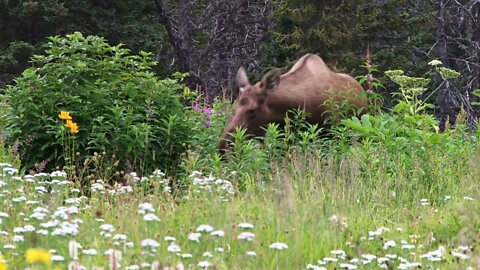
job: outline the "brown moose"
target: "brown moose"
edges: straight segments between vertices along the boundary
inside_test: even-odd
[[[235,105],[235,111],[218,145],[218,149],[222,155],[226,152],[232,138],[230,134],[238,127],[246,128],[248,134],[258,136],[264,135],[263,127],[268,123],[272,122],[283,124],[287,112],[292,109],[303,109],[310,116],[306,119],[310,123],[316,123],[323,127],[325,126],[325,121],[329,114],[330,107],[326,101],[329,100],[334,103],[339,103],[346,101],[354,108],[363,108],[366,104],[366,98],[360,94],[365,91],[355,79],[348,75],[331,71],[319,56],[312,54],[307,54],[298,60],[288,73],[282,74],[281,69],[274,69],[266,74],[261,81],[253,85],[249,82],[245,69],[241,67],[238,71],[236,78],[240,93]]]

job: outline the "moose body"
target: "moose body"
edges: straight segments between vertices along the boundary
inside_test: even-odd
[[[308,115],[307,122],[316,123],[323,127],[331,109],[332,102],[338,104],[345,101],[354,108],[360,109],[366,105],[366,98],[360,94],[365,91],[358,82],[349,75],[332,72],[319,56],[312,54],[307,54],[298,60],[291,70],[282,75],[281,69],[275,69],[267,73],[260,82],[251,86],[244,68],[239,68],[236,79],[239,88],[240,94],[235,104],[235,111],[218,145],[219,152],[223,154],[227,149],[232,138],[231,134],[238,127],[245,128],[250,135],[259,136],[264,134],[263,126],[272,122],[283,124],[288,111],[294,109],[303,109]]]

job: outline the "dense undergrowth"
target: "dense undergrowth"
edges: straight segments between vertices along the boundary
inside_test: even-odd
[[[217,153],[216,144],[231,113],[230,103],[221,99],[210,105],[175,81],[159,81],[140,71],[141,79],[158,86],[155,91],[167,96],[166,84],[184,92],[175,103],[164,103],[158,111],[144,110],[145,102],[137,106],[133,103],[144,94],[154,95],[147,91],[125,96],[127,107],[118,112],[136,123],[122,122],[128,133],[114,125],[110,111],[93,104],[100,99],[66,102],[57,107],[51,105],[48,121],[57,123],[49,127],[59,133],[43,148],[33,147],[48,139],[42,135],[35,140],[28,123],[16,123],[14,107],[28,108],[28,99],[9,104],[18,91],[33,91],[28,76],[38,75],[30,68],[17,85],[9,87],[7,103],[2,103],[2,123],[10,127],[3,134],[11,144],[0,147],[0,269],[22,269],[35,266],[39,269],[100,269],[163,269],[160,265],[182,268],[245,269],[472,269],[480,268],[480,190],[478,185],[480,169],[479,133],[467,130],[462,112],[458,117],[455,128],[450,127],[443,133],[438,133],[438,122],[430,113],[432,106],[419,98],[429,85],[429,79],[407,77],[400,70],[386,73],[400,87],[398,104],[388,113],[375,111],[376,101],[372,102],[372,113],[343,120],[328,131],[329,136],[319,136],[326,131],[307,122],[303,111],[292,112],[283,128],[273,123],[267,126],[264,138],[248,139],[245,130],[237,129],[230,150],[223,158]],[[157,135],[175,145],[177,154],[157,156],[150,139],[154,126],[161,123]],[[89,150],[87,141],[92,140],[102,148],[97,131],[105,128],[105,136],[119,136],[119,145],[111,144],[100,151]],[[96,94],[111,91],[116,87],[93,88],[96,84],[107,86],[108,82],[86,81],[86,88]],[[441,68],[434,62],[432,68],[440,73],[444,80],[454,80],[460,74]],[[50,162],[49,172],[30,165],[52,155],[58,156]],[[79,134],[61,121],[69,119],[63,111],[71,111],[73,120],[79,123]],[[13,142],[30,137],[31,145],[23,141],[31,154],[20,153]],[[84,101],[90,105],[88,113],[95,116],[96,121],[89,122],[79,110]],[[171,157],[167,174],[158,169],[159,161]],[[21,115],[35,123],[37,114]],[[175,117],[167,116],[170,105],[174,106]],[[142,135],[145,140],[135,141],[131,134]],[[44,124],[31,124],[32,129],[41,129]],[[22,127],[27,133],[15,138]],[[111,157],[123,150],[121,158]],[[176,131],[182,139],[172,139]],[[369,91],[368,96],[371,100],[376,94]],[[188,138],[182,136],[188,126]],[[50,147],[59,149],[50,153]]]

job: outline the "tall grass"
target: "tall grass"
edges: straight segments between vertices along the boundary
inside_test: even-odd
[[[121,267],[153,263],[158,260],[165,265],[173,265],[180,262],[186,267],[198,268],[199,261],[207,261],[218,269],[302,269],[309,265],[329,269],[338,268],[344,262],[362,269],[376,269],[383,265],[395,269],[409,262],[420,262],[424,268],[463,269],[468,266],[477,267],[478,229],[480,222],[478,198],[480,194],[478,183],[480,151],[471,147],[470,157],[458,157],[466,162],[445,159],[439,151],[428,163],[430,172],[440,172],[434,184],[424,183],[421,177],[426,171],[420,167],[406,167],[393,156],[381,151],[369,152],[367,163],[364,145],[356,145],[346,154],[294,154],[271,166],[269,173],[260,178],[264,181],[255,181],[242,193],[229,194],[215,188],[210,190],[192,183],[197,179],[206,179],[197,173],[183,180],[189,183],[187,191],[180,197],[170,195],[164,184],[169,181],[160,175],[143,180],[132,177],[132,192],[121,186],[109,186],[100,182],[92,186],[92,196],[73,203],[67,199],[75,198],[75,186],[54,184],[53,180],[61,181],[61,177],[45,175],[30,177],[15,177],[3,171],[1,208],[9,217],[2,217],[1,229],[8,233],[1,236],[3,246],[0,251],[12,269],[19,269],[27,265],[21,255],[30,247],[41,247],[53,250],[64,259],[52,265],[65,267],[73,260],[69,255],[68,247],[71,240],[79,242],[84,250],[95,249],[98,255],[80,254],[79,262],[87,267],[98,266],[108,267],[108,256],[103,254],[109,249],[117,249],[123,252]],[[188,240],[189,233],[195,233],[202,223],[224,232],[225,237],[213,236],[208,232],[201,232],[199,242]],[[64,222],[75,224],[75,219],[78,226],[78,234],[51,235]],[[139,205],[147,202],[153,205],[152,213],[161,221],[144,221],[147,212],[139,214]],[[439,263],[419,257],[440,248],[447,250]],[[36,206],[33,200],[48,208],[46,217],[42,220],[30,218]],[[168,251],[169,243],[163,239],[172,235],[181,251],[177,254]],[[153,239],[161,244],[154,250],[140,245],[144,239]],[[252,241],[238,239],[239,235],[247,230],[255,234]],[[268,247],[274,242],[287,243],[288,249],[278,250]],[[115,234],[125,234],[132,247],[114,239]],[[377,259],[365,259],[364,254],[374,255],[378,258],[389,256],[388,262],[379,263]],[[18,228],[28,224],[34,226],[34,232],[18,232]],[[103,224],[112,224],[115,230],[107,233],[99,228]],[[253,224],[254,229],[243,229],[237,226],[244,221]],[[48,220],[59,222],[51,228],[43,228]],[[78,212],[60,209],[65,206],[77,206]],[[465,260],[454,256],[456,250],[467,255]],[[24,235],[24,241],[12,242],[15,235]],[[396,247],[383,248],[389,240],[395,241]],[[50,189],[49,193],[38,192],[40,186]],[[468,246],[467,251],[458,250],[458,246]],[[181,258],[185,253],[191,254],[192,258]],[[4,248],[7,244],[15,245],[14,249]],[[256,256],[245,255],[249,251],[254,251]],[[24,202],[14,199],[24,195]],[[67,217],[60,216],[59,212],[66,212]],[[459,164],[465,164],[465,168],[458,169]],[[43,235],[42,229],[48,231],[48,235]],[[212,178],[212,187],[217,179]],[[334,259],[338,262],[327,262]]]

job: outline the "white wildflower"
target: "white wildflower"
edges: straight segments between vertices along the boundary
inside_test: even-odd
[[[207,224],[203,224],[199,226],[196,230],[198,232],[211,232],[215,229],[213,227]]]
[[[46,230],[40,229],[42,230],[38,230],[37,233],[41,235],[48,235],[49,234],[48,230]]]
[[[144,239],[143,241],[142,239],[141,246],[144,247],[149,247],[155,249],[153,248],[157,248],[161,245],[158,242],[152,239]]]
[[[345,257],[346,255],[345,251],[341,250],[333,250],[332,249],[331,254],[341,257]]]
[[[147,213],[149,214],[145,214],[143,218],[146,221],[157,221],[159,222],[160,220],[156,215],[152,213]]]
[[[174,243],[171,243],[167,248],[168,251],[172,253],[179,253],[181,250],[179,246]]]
[[[139,208],[138,213],[143,214],[147,213],[148,212],[155,212],[155,210],[152,205],[153,204],[147,203],[143,203],[139,205]]]
[[[454,251],[451,252],[452,256],[457,257],[463,260],[466,260],[470,258],[469,256],[463,253],[458,252]]]
[[[206,261],[200,261],[198,264],[199,267],[203,268],[207,268],[212,266],[212,264],[210,262]]]
[[[23,242],[24,240],[24,236],[20,235],[14,235],[13,240],[13,242]]]
[[[340,266],[342,268],[349,269],[349,270],[353,269],[357,269],[358,267],[356,265],[345,263],[341,263]]]
[[[398,269],[403,270],[408,269],[419,268],[421,267],[421,263],[415,262],[411,263],[407,262],[405,263],[401,263],[398,267]]]
[[[377,262],[380,264],[382,264],[389,261],[390,259],[386,257],[379,257],[378,259],[377,257]]]
[[[194,257],[191,255],[193,254],[185,253],[180,256],[185,259]]]
[[[241,240],[252,241],[254,240],[255,236],[252,232],[244,232],[240,233],[237,237],[237,239]]]
[[[113,225],[109,224],[102,224],[100,227],[100,229],[107,232],[111,232],[115,231],[115,229]]]
[[[127,235],[123,234],[115,234],[112,239],[115,241],[126,241],[127,239]]]
[[[329,262],[337,262],[338,260],[337,258],[325,257],[324,256],[323,261],[325,264]]]
[[[284,243],[276,242],[274,243],[272,243],[269,247],[269,248],[274,249],[280,250],[287,249],[288,247],[288,245]]]
[[[394,240],[390,240],[386,242],[385,242],[383,246],[383,249],[387,249],[391,247],[395,247],[396,246],[396,242]]]
[[[243,229],[253,229],[254,227],[254,225],[249,223],[244,222],[239,224],[236,226]]]
[[[57,262],[59,262],[64,261],[64,257],[60,255],[53,255],[52,257],[52,261]]]
[[[213,254],[212,253],[207,251],[208,252],[204,252],[202,256],[204,257],[208,257],[212,258],[213,256]]]
[[[361,257],[369,261],[371,261],[377,258],[377,256],[370,254],[362,254]]]
[[[225,236],[225,232],[221,230],[216,230],[210,233],[212,236],[224,237]]]
[[[165,236],[164,239],[165,241],[170,242],[175,242],[176,240],[176,238],[171,236]]]
[[[327,270],[326,268],[318,266],[312,264],[308,264],[306,267],[306,269],[319,270]]]
[[[414,247],[416,246],[409,244],[404,244],[403,246],[402,244],[402,249],[408,249],[408,250],[416,248]]]
[[[93,249],[85,249],[87,250],[83,250],[82,253],[86,255],[90,255],[92,256],[97,255],[97,250]]]
[[[202,233],[191,233],[188,235],[188,239],[191,241],[194,241],[199,242],[199,241],[201,234]]]

